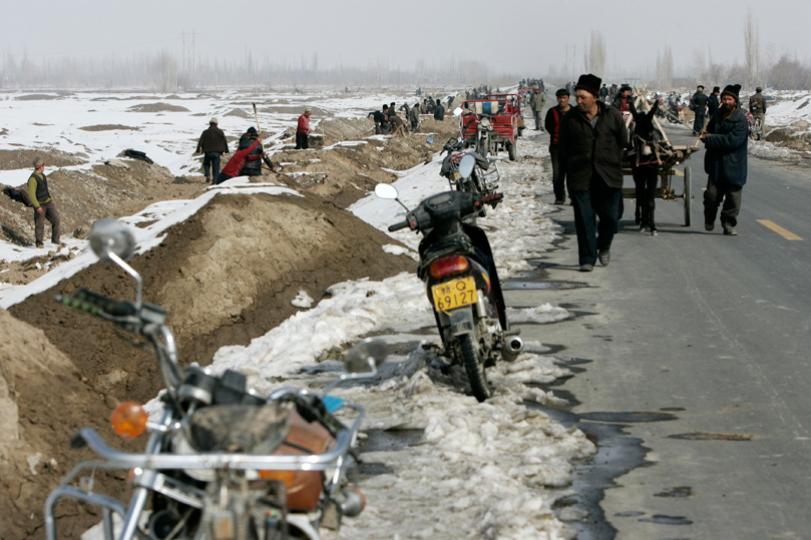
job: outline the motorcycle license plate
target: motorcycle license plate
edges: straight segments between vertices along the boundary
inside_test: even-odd
[[[478,293],[475,284],[475,279],[471,276],[455,279],[431,286],[434,305],[437,311],[445,312],[476,303],[478,299]]]

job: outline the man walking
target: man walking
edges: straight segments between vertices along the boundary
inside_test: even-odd
[[[707,103],[708,111],[708,118],[711,119],[716,115],[720,107],[720,86],[714,86],[712,93],[708,97]]]
[[[704,93],[704,85],[698,85],[696,91],[692,97],[690,103],[690,108],[694,113],[693,135],[696,136],[702,132],[704,128],[707,103],[707,97]]]
[[[535,130],[541,130],[541,116],[545,101],[545,96],[538,87],[534,87],[530,100],[531,111],[532,110],[535,122]]]
[[[721,94],[721,107],[715,117],[711,118],[706,131],[701,137],[705,145],[705,171],[708,175],[708,183],[704,195],[705,230],[713,231],[718,207],[723,203],[720,219],[724,235],[736,236],[737,217],[740,211],[742,188],[747,178],[748,121],[739,104],[740,84],[726,86]]]
[[[434,119],[438,121],[444,121],[445,109],[441,102],[437,97],[434,110]]]
[[[208,183],[215,182],[219,175],[221,154],[229,152],[226,138],[222,130],[218,129],[218,122],[217,118],[211,118],[207,129],[203,131],[199,139],[196,151],[196,153],[204,153],[203,166],[204,174]]]
[[[556,205],[560,205],[565,204],[566,197],[565,180],[565,174],[559,162],[559,152],[558,148],[559,144],[561,124],[564,118],[571,110],[570,99],[570,93],[564,87],[556,91],[557,106],[550,108],[547,112],[545,120],[545,128],[550,137],[550,144],[549,149],[553,173],[553,185]]]
[[[416,132],[419,128],[420,120],[420,108],[419,103],[417,103],[409,110],[408,117],[410,123],[410,127],[412,132]]]
[[[749,111],[752,115],[755,122],[755,136],[756,140],[760,140],[764,129],[766,108],[766,100],[762,93],[762,87],[757,87],[754,95],[749,98]]]
[[[29,200],[34,210],[35,238],[36,247],[40,248],[44,246],[43,240],[44,234],[44,220],[48,220],[51,225],[51,241],[55,244],[60,244],[60,218],[55,205],[49,192],[47,178],[44,172],[44,161],[40,158],[36,158],[33,163],[34,170],[27,182]]]
[[[577,104],[563,119],[560,130],[559,149],[559,161],[566,178],[574,210],[578,244],[580,271],[591,272],[598,257],[603,266],[609,265],[611,244],[618,225],[623,177],[622,172],[622,152],[628,138],[626,128],[619,110],[598,100],[601,78],[591,74],[583,74],[575,87]]]
[[[306,107],[303,113],[298,118],[296,134],[296,144],[295,149],[308,149],[309,147],[310,121],[311,111],[310,107]]]

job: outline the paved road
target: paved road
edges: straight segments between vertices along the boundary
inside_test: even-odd
[[[811,378],[811,211],[811,173],[802,169],[750,158],[749,183],[745,186],[738,238],[703,231],[701,189],[705,183],[702,152],[688,160],[695,173],[693,227],[683,228],[681,203],[657,201],[658,238],[638,233],[629,221],[615,241],[611,265],[588,274],[576,273],[576,245],[568,206],[557,215],[569,234],[563,248],[543,262],[550,280],[584,280],[590,287],[570,290],[508,293],[511,303],[558,302],[592,314],[559,324],[525,329],[525,336],[567,347],[560,355],[592,359],[585,371],[564,385],[581,403],[574,412],[658,412],[665,408],[677,417],[672,420],[628,424],[627,433],[643,440],[653,466],[637,468],[618,480],[618,487],[608,490],[602,508],[621,538],[642,539],[666,538],[727,539],[811,538]],[[765,218],[802,239],[791,241],[757,222]],[[688,488],[675,491],[684,497],[660,496],[675,487]],[[650,519],[656,515],[686,518],[682,520]],[[675,136],[676,142],[690,140],[682,133]]]

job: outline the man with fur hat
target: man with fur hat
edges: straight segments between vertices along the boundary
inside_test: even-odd
[[[598,97],[601,79],[590,73],[580,77],[575,87],[577,106],[564,117],[560,130],[559,157],[562,174],[566,175],[569,192],[574,210],[577,235],[580,271],[591,272],[598,258],[604,267],[609,264],[611,243],[618,226],[623,179],[622,168],[622,154],[628,140],[627,131],[620,112],[615,108],[600,101]]]
[[[48,220],[51,225],[51,239],[54,244],[60,244],[60,218],[55,205],[49,192],[47,178],[44,172],[45,163],[43,159],[38,157],[33,162],[34,169],[27,182],[29,200],[34,210],[35,236],[36,247],[43,247],[44,227],[44,220]]]
[[[746,116],[740,107],[739,100],[740,84],[726,85],[721,95],[721,105],[719,111],[710,121],[705,132],[700,137],[705,145],[705,171],[708,175],[708,183],[704,195],[705,230],[713,231],[719,206],[723,203],[720,219],[724,235],[736,236],[737,217],[740,211],[742,188],[747,178],[747,151],[749,126]]]
[[[304,112],[298,117],[296,135],[296,144],[295,149],[308,149],[309,147],[310,122],[311,110],[309,107],[305,107]]]
[[[222,130],[218,128],[218,122],[217,118],[211,118],[209,122],[209,127],[201,133],[195,153],[204,153],[203,164],[203,169],[207,182],[215,182],[219,175],[221,154],[229,152],[226,138]]]

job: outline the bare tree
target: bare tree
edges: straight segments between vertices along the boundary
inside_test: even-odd
[[[656,77],[658,82],[664,87],[668,87],[672,84],[674,72],[673,57],[671,48],[668,44],[662,53],[657,54],[656,71]]]
[[[601,33],[595,30],[592,30],[588,47],[584,51],[584,62],[586,71],[592,73],[596,74],[602,77],[605,73],[606,61],[606,50],[604,40]]]
[[[746,19],[744,27],[745,63],[747,70],[747,76],[746,83],[750,86],[758,82],[760,75],[759,32],[752,15],[751,10],[749,10]]]

